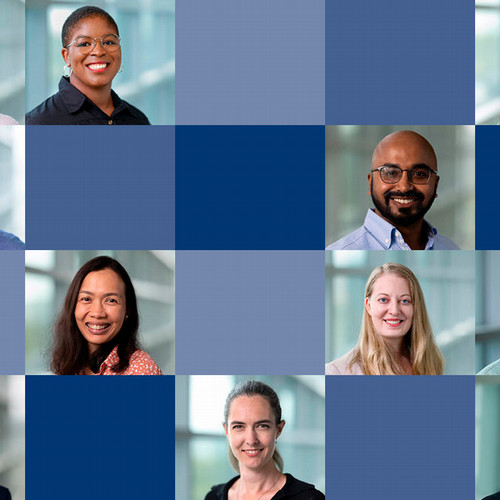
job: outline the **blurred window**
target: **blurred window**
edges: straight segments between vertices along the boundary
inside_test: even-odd
[[[227,442],[222,425],[225,400],[229,392],[238,383],[249,379],[248,377],[236,376],[176,376],[176,500],[196,500],[204,497],[213,485],[227,482],[237,474],[229,465]],[[279,440],[279,450],[285,462],[285,472],[289,472],[300,479],[314,484],[324,492],[325,477],[324,450],[325,407],[324,382],[323,377],[266,376],[257,378],[270,385],[279,395],[284,419],[287,423]]]
[[[476,36],[475,40],[476,48],[475,64],[476,68],[476,124],[496,124],[500,117],[500,2],[496,0],[476,0]]]

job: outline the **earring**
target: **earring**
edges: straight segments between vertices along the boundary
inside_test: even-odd
[[[72,67],[67,64],[66,63],[63,67],[63,73],[62,71],[63,76],[68,78],[71,76],[73,69],[72,71]]]
[[[128,319],[128,315],[125,315],[125,319]]]

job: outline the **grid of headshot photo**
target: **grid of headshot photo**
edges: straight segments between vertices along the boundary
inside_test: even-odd
[[[0,297],[0,500],[500,500],[500,205],[495,175],[500,164],[500,0],[251,0],[2,0],[0,15]]]

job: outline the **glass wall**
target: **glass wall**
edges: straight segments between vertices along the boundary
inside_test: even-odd
[[[480,500],[486,496],[500,491],[500,477],[499,473],[500,467],[500,376],[477,376],[476,381],[476,415],[475,419],[476,431],[476,458],[475,462],[476,500]]]
[[[0,14],[0,63],[3,70],[0,74],[0,113],[11,116],[21,123],[24,123],[25,96],[25,34],[24,30],[25,22],[25,0],[2,0]]]
[[[24,376],[0,376],[0,485],[7,487],[10,491],[14,500],[23,500],[25,496],[25,393]]]
[[[476,301],[477,305],[476,316],[476,372],[480,371],[484,367],[500,358],[500,312],[498,305],[500,302],[500,252],[496,251],[476,251]]]
[[[111,0],[95,0],[92,5],[99,6],[111,14],[119,28],[122,46],[123,72],[119,73],[113,82],[113,88],[118,95],[138,108],[146,114],[152,124],[173,124],[175,117],[175,0],[122,0],[118,2]],[[26,0],[27,52],[27,85],[26,106],[27,112],[57,91],[64,64],[61,54],[61,29],[64,21],[72,11],[87,4],[77,1],[35,0]]]
[[[410,126],[406,127],[378,126],[326,126],[326,176],[325,181],[326,196],[325,201],[326,213],[325,246],[352,232],[363,224],[368,208],[373,207],[371,198],[368,194],[368,187],[367,175],[371,167],[371,160],[374,148],[383,137],[398,130],[410,129],[424,136],[433,146],[437,156],[440,179],[437,198],[426,216],[427,220],[436,227],[441,234],[450,238],[462,249],[474,249],[475,239],[475,134],[474,126]]]
[[[340,357],[355,346],[359,336],[364,306],[364,293],[367,279],[375,267],[387,262],[394,262],[404,264],[414,272],[422,287],[431,324],[437,343],[446,359],[445,374],[474,374],[474,323],[475,311],[474,288],[474,251],[410,252],[394,251],[390,252],[358,251],[342,251],[326,251],[326,272],[325,276],[326,296],[325,311],[326,343],[325,350],[327,362]]]
[[[25,242],[25,164],[24,135],[24,127],[14,126],[0,126],[0,229],[9,232],[13,233]]]
[[[497,124],[500,118],[500,0],[476,0],[476,42],[475,46],[476,84],[476,124]]]
[[[108,255],[117,259],[125,268],[131,277],[137,296],[140,319],[139,338],[143,347],[153,358],[165,374],[173,374],[175,369],[175,267],[174,251],[26,251],[26,374],[48,374],[49,350],[53,323],[60,310],[69,285],[76,272],[85,262],[98,255]]]
[[[325,403],[324,376],[261,376],[255,377],[233,376],[176,376],[176,500],[197,500],[205,497],[212,486],[226,482],[238,474],[229,465],[227,441],[222,425],[225,400],[231,389],[238,383],[246,380],[257,379],[269,384],[277,393],[280,399],[283,418],[286,424],[278,442],[280,452],[285,462],[285,471],[304,481],[315,484],[316,488],[324,492],[325,476]]]

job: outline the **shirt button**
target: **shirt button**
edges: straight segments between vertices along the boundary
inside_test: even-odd
[[[389,239],[385,239],[385,243],[389,243]]]
[[[112,125],[113,124],[113,120],[108,120],[108,125]]]

